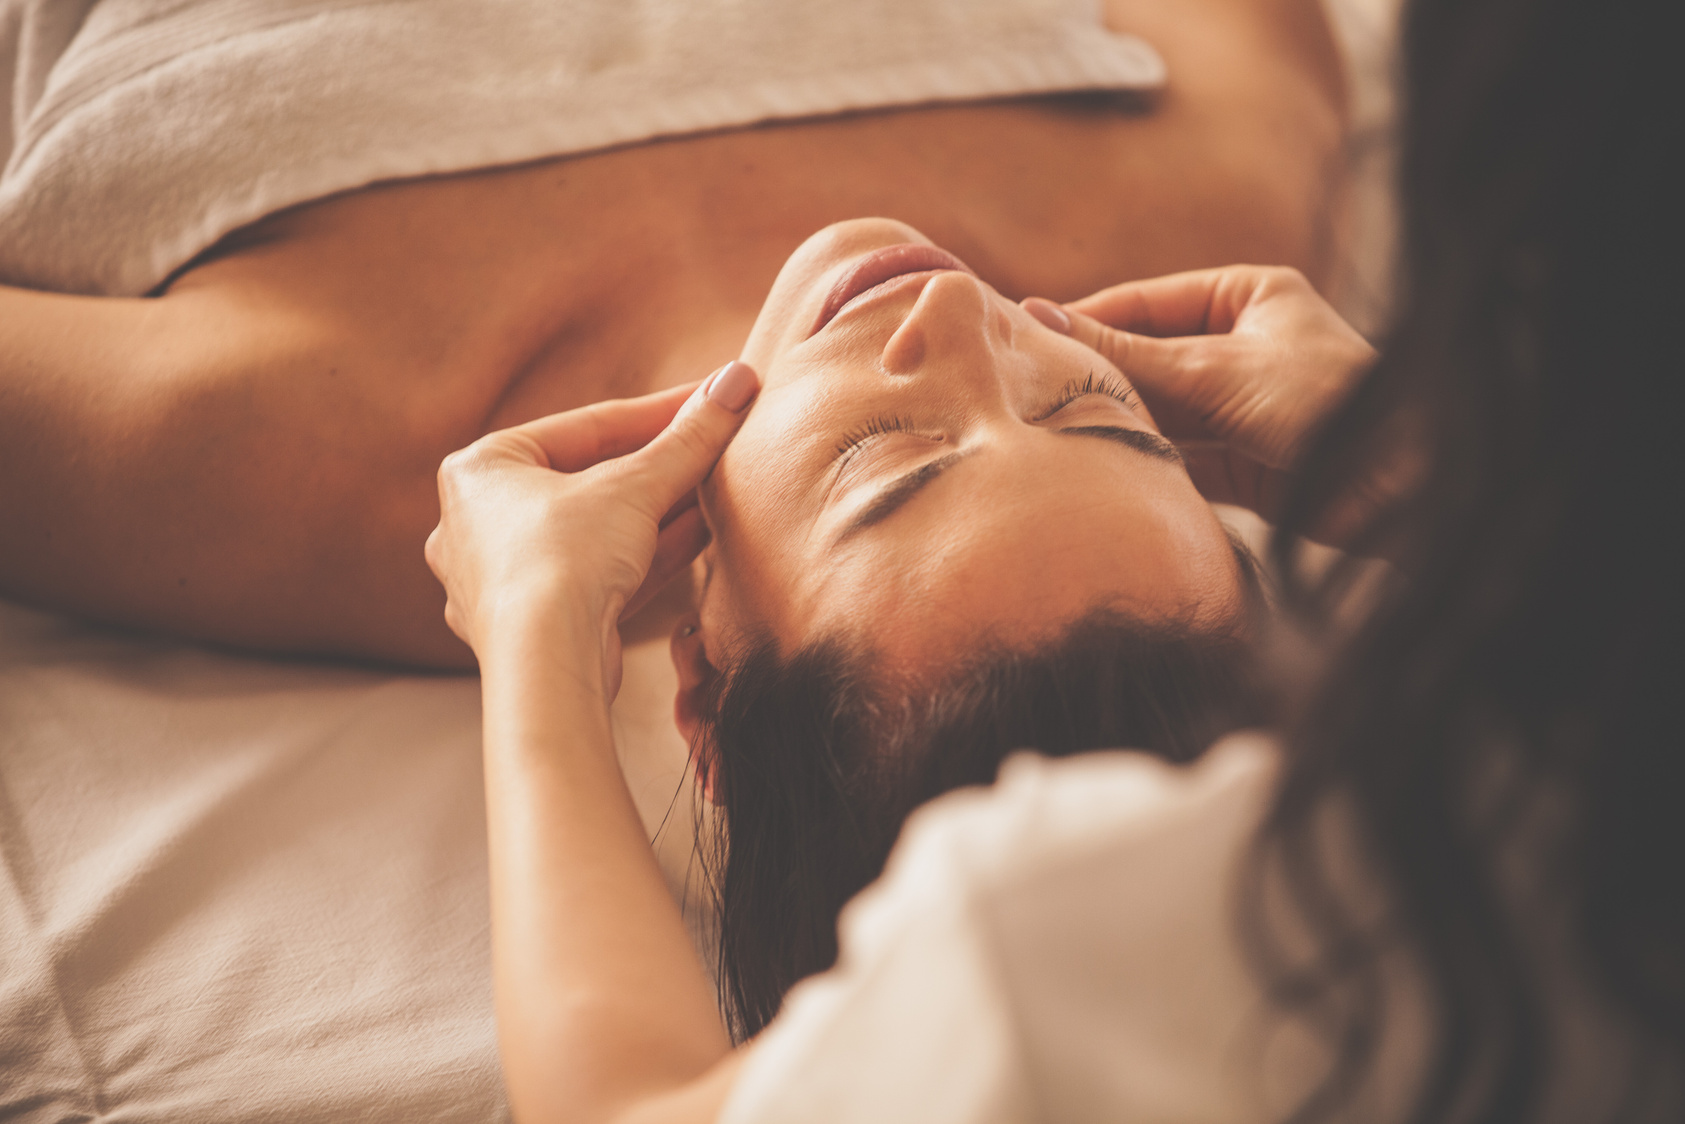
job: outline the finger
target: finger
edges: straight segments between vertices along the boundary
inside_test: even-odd
[[[1066,305],[1066,309],[1090,316],[1112,327],[1141,335],[1167,338],[1229,332],[1250,295],[1269,272],[1261,267],[1242,265],[1186,272],[1114,286]]]
[[[1206,421],[1211,405],[1203,399],[1210,389],[1206,381],[1190,375],[1201,367],[1200,354],[1209,352],[1214,341],[1201,337],[1163,339],[1115,330],[1083,314],[1070,311],[1071,336],[1110,360],[1135,387],[1154,425],[1169,439],[1211,437]]]
[[[642,448],[669,424],[699,384],[692,383],[641,397],[600,402],[593,405],[548,416],[514,427],[512,431],[531,439],[544,454],[550,467],[563,472],[577,472],[606,460],[624,456]]]
[[[1153,386],[1173,378],[1181,350],[1180,341],[1165,340],[1115,329],[1081,313],[1070,312],[1067,317],[1070,324],[1068,334],[1108,360],[1141,388]]]
[[[736,360],[715,373],[683,407],[670,425],[644,448],[626,458],[627,468],[640,478],[640,486],[632,492],[648,503],[652,517],[668,512],[685,494],[700,485],[738,430],[760,388],[758,375],[748,365]]]
[[[678,574],[688,568],[710,541],[710,534],[699,509],[693,505],[664,526],[658,535],[656,549],[649,569],[642,583],[629,600],[621,614],[621,620],[628,619],[652,599]]]

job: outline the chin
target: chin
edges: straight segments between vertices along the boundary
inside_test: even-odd
[[[808,238],[792,255],[789,262],[823,270],[843,261],[875,249],[907,242],[934,244],[922,232],[902,222],[887,218],[869,217],[841,221],[825,227]]]

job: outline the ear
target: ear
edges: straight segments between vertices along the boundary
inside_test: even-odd
[[[670,639],[670,654],[679,679],[674,705],[675,724],[690,747],[692,767],[697,770],[697,781],[707,799],[719,806],[716,784],[716,762],[711,744],[705,744],[707,737],[700,717],[704,699],[719,674],[707,658],[699,616],[692,611],[678,621]]]

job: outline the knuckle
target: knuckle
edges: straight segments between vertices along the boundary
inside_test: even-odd
[[[448,454],[441,460],[437,474],[441,495],[462,494],[472,490],[476,479],[495,469],[500,463],[496,441],[499,435],[491,434]]]
[[[1219,353],[1221,349],[1214,347],[1191,347],[1177,350],[1171,361],[1171,366],[1180,377],[1193,384],[1203,384],[1222,374],[1228,366]]]
[[[469,446],[449,453],[441,461],[438,473],[441,482],[454,482],[473,471],[479,459],[478,452],[475,445]]]
[[[1114,365],[1121,369],[1127,369],[1134,348],[1129,334],[1120,330],[1109,328],[1102,328],[1099,333],[1095,350]]]

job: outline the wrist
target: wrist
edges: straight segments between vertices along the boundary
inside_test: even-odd
[[[513,658],[526,661],[540,655],[546,663],[575,663],[597,669],[594,673],[599,679],[608,607],[595,598],[586,597],[563,583],[547,584],[527,583],[520,586],[504,586],[481,606],[475,631],[475,646],[482,668]]]

